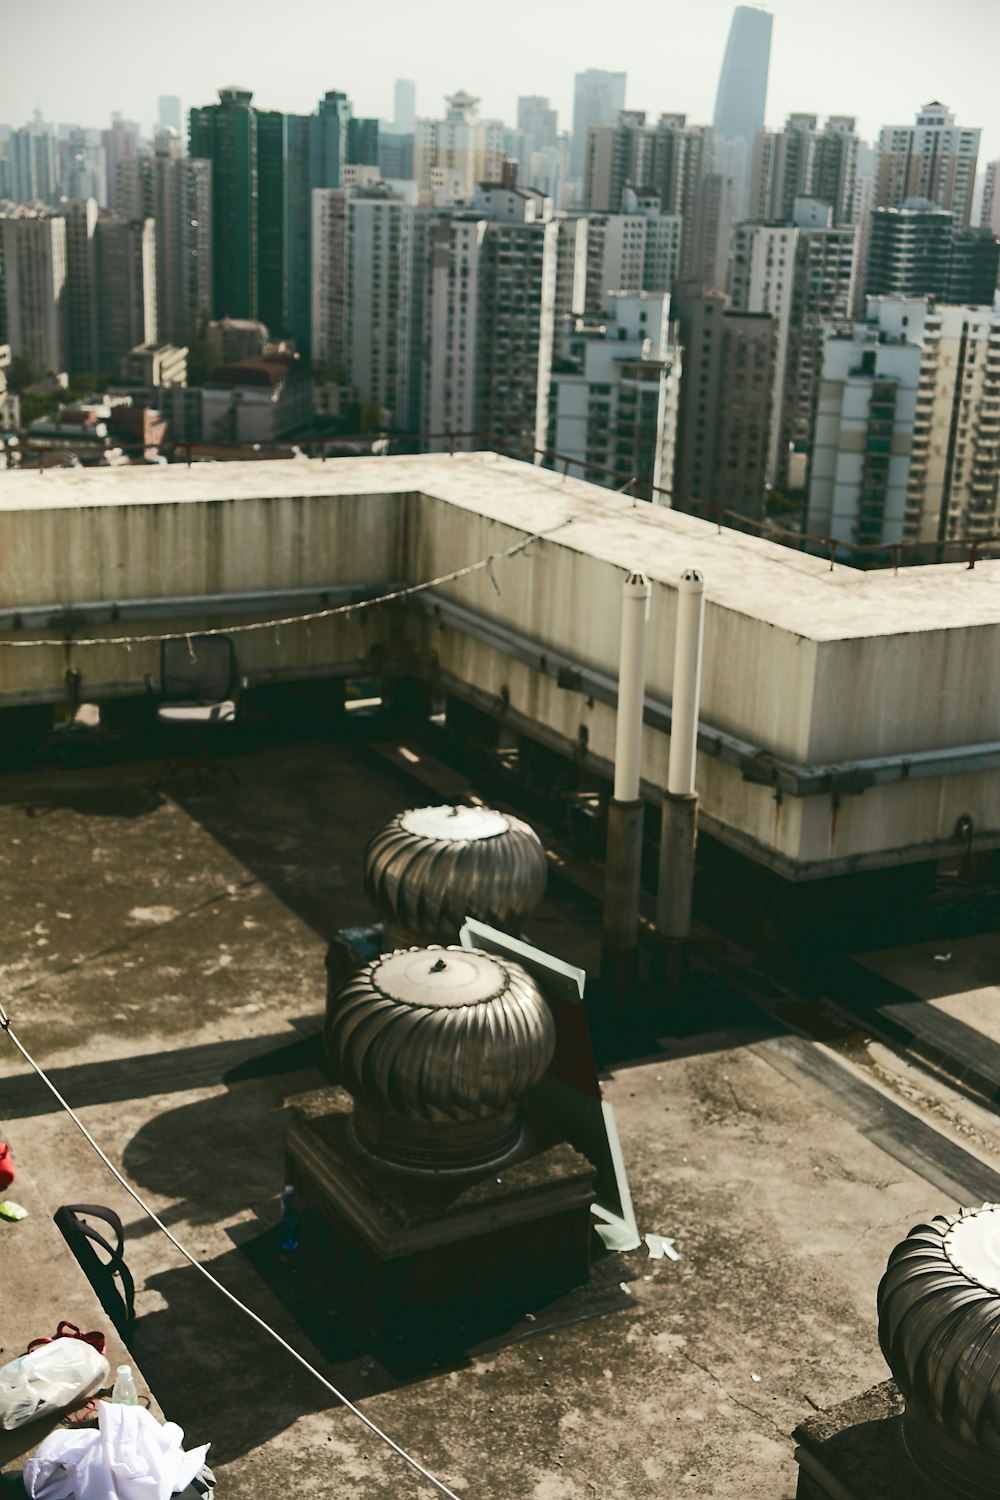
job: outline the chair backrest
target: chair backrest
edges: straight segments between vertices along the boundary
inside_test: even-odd
[[[53,1218],[122,1339],[128,1345],[135,1324],[134,1283],[123,1256],[124,1244],[122,1224],[117,1214],[111,1209],[98,1205],[63,1205],[56,1212]],[[109,1226],[115,1238],[115,1245],[85,1220],[84,1215],[100,1220]],[[94,1250],[95,1243],[107,1254],[107,1260]]]
[[[162,640],[160,650],[161,694],[166,701],[195,701],[203,703],[224,702],[230,694],[234,673],[234,645],[228,636],[195,634],[188,637]]]

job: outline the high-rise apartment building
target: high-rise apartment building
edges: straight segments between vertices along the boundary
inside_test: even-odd
[[[445,119],[418,119],[415,128],[414,159],[414,175],[420,191],[427,192],[442,184],[435,181],[435,173],[441,171],[447,174],[449,181],[457,182],[459,194],[471,200],[477,182],[498,182],[502,179],[504,155],[504,127],[501,121],[480,119],[478,115],[479,100],[461,90],[446,98]]]
[[[310,116],[290,115],[284,117],[284,145],[285,165],[283,217],[285,236],[286,309],[282,323],[273,322],[276,310],[272,308],[269,328],[285,327],[303,356],[309,359],[312,330],[312,192],[318,189],[338,189],[347,185],[348,169],[353,166],[371,166],[374,178],[378,176],[382,142],[377,120],[354,118],[348,95],[330,89]]]
[[[61,218],[18,208],[11,215],[0,216],[0,267],[2,271],[6,342],[10,344],[14,358],[30,359],[45,373],[65,372],[65,325],[66,245],[65,224]]]
[[[775,385],[769,441],[769,481],[781,489],[799,487],[805,480],[803,469],[810,445],[821,364],[824,326],[851,318],[854,291],[856,231],[851,226],[832,226],[830,207],[816,199],[796,199],[791,220],[780,224],[741,223],[734,232],[730,287],[734,308],[772,315],[776,325]]]
[[[857,168],[859,144],[853,116],[831,116],[820,130],[816,115],[792,114],[781,132],[758,131],[754,146],[748,213],[748,218],[757,222],[780,221],[791,219],[795,198],[812,197],[830,205],[833,225],[855,224]]]
[[[776,322],[769,314],[734,310],[724,292],[684,281],[676,286],[671,303],[679,325],[683,364],[675,465],[674,506],[693,509],[700,505],[719,505],[754,518],[763,514],[768,478],[768,435],[771,429],[776,345]]]
[[[591,219],[585,215],[569,215],[556,217],[556,284],[554,298],[554,350],[559,348],[567,319],[584,315],[586,308],[588,269],[588,241]]]
[[[547,200],[532,191],[477,184],[472,211],[432,217],[429,223],[423,313],[422,426],[423,432],[476,434],[459,441],[462,448],[480,445],[514,449],[530,459],[533,450],[545,447],[552,351],[558,233]]]
[[[55,200],[59,181],[58,158],[55,134],[51,126],[41,118],[40,112],[36,110],[33,121],[22,129],[12,131],[9,140],[11,171],[11,191],[14,201],[27,204],[35,203],[50,204]]]
[[[582,183],[586,170],[589,132],[594,126],[613,125],[625,107],[626,73],[595,69],[588,69],[574,76],[574,107],[570,164],[570,178]]]
[[[549,402],[549,446],[567,472],[614,489],[626,489],[638,498],[669,505],[669,497],[656,491],[672,487],[680,377],[680,352],[669,344],[669,295],[612,293],[605,318],[598,323],[576,318],[563,332],[558,357],[554,359]]]
[[[995,534],[1000,528],[1000,312],[995,305],[974,307],[928,303],[922,331],[922,351],[907,491],[905,537],[915,541],[959,539]]]
[[[99,206],[107,206],[108,196],[106,153],[100,141],[100,133],[73,126],[69,131],[61,172],[61,196],[71,200],[93,198]]]
[[[99,361],[97,276],[95,239],[99,215],[99,207],[94,197],[66,201],[60,205],[59,215],[65,225],[66,261],[66,282],[64,296],[65,338],[66,343],[65,368],[71,376],[86,372],[110,373],[110,367],[102,367]]]
[[[114,111],[111,117],[111,127],[101,132],[101,143],[105,151],[108,196],[107,205],[113,209],[117,207],[116,191],[118,167],[120,161],[136,154],[139,146],[140,127],[137,122],[124,120],[120,112]]]
[[[728,244],[730,205],[727,181],[723,174],[714,174],[715,144],[711,128],[688,125],[684,114],[663,114],[655,125],[647,124],[644,111],[623,111],[615,125],[594,127],[589,132],[584,202],[590,212],[619,213],[628,191],[644,198],[655,193],[664,214],[680,216],[682,228],[681,271],[685,278],[714,283],[721,257],[723,270],[728,254],[719,248]]]
[[[128,219],[105,210],[99,216],[94,237],[94,258],[96,274],[97,334],[97,368],[102,372],[117,372],[124,356],[138,344],[157,344],[156,297],[156,233],[154,219]]]
[[[991,229],[956,226],[955,215],[924,200],[911,199],[898,208],[877,208],[870,216],[865,288],[868,295],[916,297],[930,295],[946,302],[985,304],[992,302],[997,280],[1000,246]]]
[[[177,346],[193,345],[212,314],[212,167],[209,161],[181,155],[179,141],[171,130],[158,133],[155,154],[130,157],[120,162],[117,193],[121,214],[130,219],[154,218],[156,225],[157,326],[159,339]]]
[[[313,191],[313,315],[312,346],[314,363],[354,388],[361,404],[381,409],[380,422],[404,431],[414,430],[420,418],[412,383],[413,348],[415,207],[384,189],[323,189]]]
[[[817,421],[807,527],[848,541],[875,544],[905,541],[934,543],[994,534],[1000,525],[1000,312],[994,306],[974,307],[937,304],[931,298],[869,297],[866,322],[827,335]]]
[[[662,213],[658,196],[639,198],[629,188],[623,196],[623,213],[588,216],[587,241],[587,275],[584,310],[591,320],[600,320],[607,308],[608,294],[619,291],[661,293],[669,292],[680,272],[682,243],[682,221],[679,215]]]
[[[285,255],[284,118],[280,113],[256,111],[252,106],[252,91],[233,85],[219,90],[219,103],[190,110],[189,155],[212,163],[213,313],[218,317],[263,318],[275,334],[284,330],[285,294]]]
[[[416,116],[416,83],[411,79],[398,79],[394,86],[394,102],[393,125],[398,132],[412,134],[415,128]]]
[[[806,530],[813,534],[865,545],[900,542],[906,529],[907,490],[922,353],[921,342],[926,305],[922,300],[871,299],[868,321],[826,330],[810,474]]]
[[[922,198],[954,213],[957,224],[970,224],[981,130],[956,125],[954,114],[939,102],[934,101],[919,110],[915,126],[885,126],[879,134],[875,197],[876,206],[899,207],[912,198]]]
[[[986,164],[984,190],[980,218],[980,226],[991,229],[994,235],[1000,236],[1000,159],[996,159]]]

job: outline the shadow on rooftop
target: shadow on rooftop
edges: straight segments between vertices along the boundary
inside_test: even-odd
[[[309,1034],[289,1040],[287,1031],[272,1036],[220,1042],[48,1069],[48,1077],[76,1109],[201,1088],[290,1075],[312,1068],[325,1073],[325,1057],[321,1031],[311,1029]],[[24,1119],[53,1112],[58,1106],[35,1073],[27,1072],[3,1077],[3,1113],[11,1119]],[[302,1021],[303,1028],[316,1026],[315,1016]]]

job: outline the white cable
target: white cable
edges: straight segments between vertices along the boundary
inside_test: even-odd
[[[192,634],[200,636],[230,635],[294,625],[332,617],[388,603],[459,579],[481,569],[490,569],[495,562],[515,555],[537,541],[571,523],[576,517],[571,516],[545,530],[537,532],[503,550],[439,577],[401,588],[382,595],[313,612],[272,619],[205,629],[194,632],[188,631],[100,638],[18,639],[0,638],[0,648],[69,647],[111,646],[156,643],[166,640],[189,639]]]
[[[373,1421],[318,1371],[285,1339],[223,1284],[187,1250],[114,1165],[44,1071],[28,1052],[12,1029],[9,1016],[0,1004],[0,1026],[30,1066],[43,1082],[120,1184],[188,1262],[231,1302],[269,1335],[382,1441],[449,1500],[460,1500],[456,1494],[393,1440]]]

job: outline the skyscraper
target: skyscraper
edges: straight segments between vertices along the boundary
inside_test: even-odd
[[[12,131],[9,141],[12,184],[12,194],[15,201],[26,203],[39,202],[48,204],[54,201],[58,179],[56,140],[51,126],[42,120],[40,113],[36,110],[33,122],[22,129]]]
[[[987,163],[986,169],[984,191],[980,219],[980,226],[991,228],[994,234],[1000,235],[1000,158]]]
[[[586,170],[589,130],[594,126],[614,124],[625,107],[626,74],[595,69],[588,69],[574,76],[574,109],[571,152],[570,175],[573,180],[582,183]]]
[[[171,95],[158,97],[158,129],[173,129],[180,138],[182,132],[181,100],[179,96]]]
[[[741,140],[745,143],[748,163],[757,131],[763,127],[768,78],[772,23],[771,14],[755,7],[738,5],[734,12],[719,80],[713,123],[716,133],[726,141]]]
[[[394,92],[394,105],[393,124],[396,130],[405,133],[412,133],[415,127],[416,111],[416,85],[413,80],[400,79],[395,81]]]
[[[875,202],[877,206],[900,206],[909,198],[920,197],[954,213],[957,223],[969,225],[981,130],[956,125],[954,114],[937,100],[920,108],[914,126],[885,126],[879,134]]]
[[[344,186],[344,169],[351,164],[379,165],[378,121],[354,118],[349,97],[338,90],[328,90],[312,115],[284,115],[284,202],[282,212],[285,229],[284,255],[287,300],[284,325],[303,355],[309,357],[312,332],[311,298],[312,286],[312,193],[318,189],[336,190]],[[267,323],[263,308],[260,315]]]
[[[190,110],[190,155],[212,162],[213,308],[216,317],[262,318],[264,308],[281,319],[271,331],[283,332],[285,296],[284,291],[284,117],[279,113],[253,110],[252,91],[232,84],[219,90],[219,103]]]

